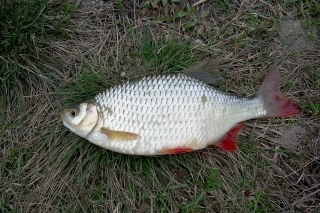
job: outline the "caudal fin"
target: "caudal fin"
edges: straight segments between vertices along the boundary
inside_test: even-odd
[[[266,111],[266,116],[269,117],[288,117],[298,115],[301,113],[301,109],[297,103],[292,100],[288,99],[290,98],[282,97],[280,94],[280,73],[278,67],[274,67],[269,71],[258,92],[257,95],[261,97],[263,101],[264,107]]]

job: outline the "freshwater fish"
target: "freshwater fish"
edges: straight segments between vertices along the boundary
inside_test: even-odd
[[[272,68],[268,73],[259,90],[253,97],[240,97],[226,93],[212,87],[207,83],[213,83],[221,78],[218,74],[213,77],[208,71],[215,65],[209,59],[196,65],[190,67],[177,74],[166,74],[147,76],[112,87],[99,94],[93,99],[62,110],[60,114],[64,126],[76,134],[103,148],[117,152],[132,155],[143,155],[147,156],[154,155],[177,154],[203,149],[210,145],[215,145],[225,150],[236,151],[238,147],[236,142],[240,131],[245,126],[243,121],[256,118],[277,117],[288,117],[301,114],[301,110],[297,103],[285,97],[280,96],[280,75],[278,67]]]

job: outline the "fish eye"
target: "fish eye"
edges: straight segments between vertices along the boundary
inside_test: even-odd
[[[73,107],[69,109],[69,115],[72,117],[76,117],[79,113],[79,109],[75,107]]]

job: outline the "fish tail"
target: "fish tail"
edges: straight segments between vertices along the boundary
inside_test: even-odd
[[[290,99],[285,97],[280,96],[280,73],[278,67],[273,67],[268,73],[259,90],[257,94],[257,96],[261,97],[263,101],[263,106],[266,111],[266,117],[288,117],[298,115],[301,113],[301,109],[297,103]]]

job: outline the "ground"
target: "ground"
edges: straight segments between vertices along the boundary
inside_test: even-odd
[[[180,0],[144,1],[70,1],[67,5],[61,1],[50,1],[47,5],[38,0],[34,12],[30,12],[32,19],[27,24],[17,18],[24,13],[14,15],[17,21],[5,20],[6,15],[23,4],[19,2],[15,8],[1,3],[0,8],[8,11],[0,16],[0,27],[4,29],[1,34],[0,71],[1,88],[0,111],[0,184],[0,212],[316,212],[320,212],[320,114],[320,47],[319,42],[320,8],[316,1],[238,1],[221,0],[217,1]],[[63,126],[59,116],[59,111],[69,105],[90,98],[113,85],[144,75],[176,72],[190,65],[210,57],[218,57],[220,61],[218,68],[225,80],[217,88],[241,96],[250,96],[256,92],[270,67],[278,64],[281,74],[281,94],[297,101],[302,109],[301,115],[289,118],[269,118],[246,121],[246,127],[239,136],[239,152],[228,152],[212,147],[186,154],[156,157],[141,157],[118,154],[98,147],[72,133]],[[12,26],[18,26],[20,30],[16,31]]]

